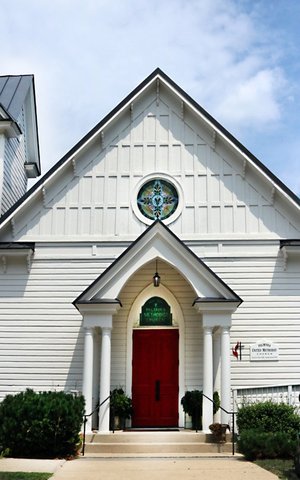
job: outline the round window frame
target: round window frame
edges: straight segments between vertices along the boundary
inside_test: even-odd
[[[138,206],[137,200],[138,194],[143,186],[147,183],[151,181],[158,180],[162,180],[167,182],[171,184],[175,189],[177,193],[178,197],[178,202],[176,210],[168,217],[164,219],[160,220],[167,225],[175,221],[179,217],[182,212],[183,206],[183,191],[181,186],[177,180],[168,174],[163,172],[156,172],[147,175],[140,180],[135,187],[132,196],[131,200],[131,204],[133,211],[135,215],[139,220],[145,224],[150,225],[157,220],[148,218],[142,213]]]

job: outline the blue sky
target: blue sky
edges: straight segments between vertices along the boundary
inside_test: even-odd
[[[42,167],[44,173],[57,161],[137,85],[158,66],[211,114],[296,193],[300,195],[300,28],[300,0],[70,0],[0,0],[1,28],[0,32],[1,58],[0,75],[33,73],[35,77]]]

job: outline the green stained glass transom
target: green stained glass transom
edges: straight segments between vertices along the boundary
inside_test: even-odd
[[[153,297],[146,301],[142,308],[142,311],[140,315],[140,326],[168,326],[172,325],[172,315],[169,304],[161,297]]]
[[[174,213],[178,205],[178,194],[176,188],[168,181],[160,179],[154,179],[147,182],[140,188],[137,199],[138,208],[145,217],[155,220],[159,219],[161,220],[166,219]]]

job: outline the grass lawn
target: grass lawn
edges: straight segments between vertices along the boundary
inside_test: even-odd
[[[299,480],[295,472],[294,468],[294,464],[293,460],[273,459],[264,459],[262,460],[258,460],[254,461],[254,463],[278,476],[279,479],[286,480]]]
[[[0,472],[0,480],[47,480],[54,474],[50,473],[32,472]]]

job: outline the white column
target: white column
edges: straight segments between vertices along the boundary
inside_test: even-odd
[[[228,411],[232,410],[231,409],[231,392],[230,357],[230,327],[222,327],[221,330],[221,406]],[[229,423],[229,415],[222,411],[221,415],[221,419],[222,423]]]
[[[204,335],[203,342],[203,393],[212,400],[213,396],[213,368],[212,327],[205,326],[203,334]],[[203,410],[202,425],[203,431],[209,432],[209,426],[213,421],[213,406],[212,402],[203,397]]]
[[[221,347],[220,328],[213,334],[213,392],[220,392],[221,388]],[[221,422],[221,410],[219,409],[214,416],[214,422]]]
[[[83,378],[83,387],[82,389],[85,400],[85,413],[89,415],[92,411],[92,405],[93,383],[93,346],[94,342],[93,335],[93,327],[88,327],[84,329],[84,355]],[[91,417],[88,417],[86,425],[86,432],[91,432],[92,428],[92,421]]]
[[[111,328],[104,327],[106,328],[102,328],[102,341],[101,356],[100,379],[100,405],[110,394],[110,388],[111,366]],[[109,427],[110,405],[108,400],[100,407],[99,412],[99,431],[104,432],[109,432]]]
[[[99,401],[100,381],[100,338],[99,329],[95,328],[94,335],[94,364],[93,372],[94,370],[93,381],[93,411],[97,405]],[[92,421],[92,429],[98,429],[98,411],[95,411]]]

